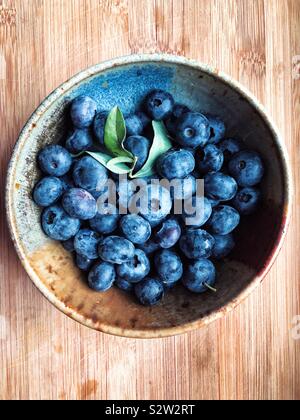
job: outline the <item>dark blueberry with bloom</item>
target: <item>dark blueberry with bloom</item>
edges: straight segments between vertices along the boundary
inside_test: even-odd
[[[97,112],[97,104],[91,97],[82,95],[74,99],[71,105],[71,118],[73,123],[75,127],[82,129],[83,128],[87,128],[91,126],[94,120],[95,116]]]
[[[203,293],[209,291],[215,285],[216,279],[216,270],[213,263],[207,259],[200,258],[188,265],[188,266],[184,273],[183,281],[183,285],[190,291],[194,293]]]
[[[59,177],[64,175],[70,170],[72,163],[72,158],[69,152],[63,147],[59,145],[51,145],[46,147],[38,154],[38,162],[40,167],[43,172],[51,176]]]

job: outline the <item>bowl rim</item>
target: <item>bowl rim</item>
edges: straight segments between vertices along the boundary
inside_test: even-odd
[[[88,327],[111,335],[129,338],[159,338],[173,336],[203,327],[220,318],[235,308],[247,298],[258,286],[262,282],[274,263],[282,247],[291,217],[293,192],[291,167],[286,147],[279,131],[266,109],[252,93],[240,83],[219,69],[198,61],[179,56],[155,53],[156,54],[137,54],[124,56],[105,61],[83,70],[62,84],[46,97],[33,113],[21,131],[14,147],[8,167],[5,194],[6,213],[10,232],[15,248],[23,266],[33,283],[47,299],[59,310],[74,320]],[[144,63],[146,62],[184,65],[201,71],[220,80],[238,93],[251,104],[258,113],[270,131],[280,156],[283,169],[284,198],[283,215],[276,239],[268,257],[260,270],[249,284],[231,301],[225,305],[200,319],[177,326],[165,328],[135,329],[126,329],[102,323],[95,323],[67,306],[52,293],[42,282],[37,274],[31,266],[27,258],[17,233],[13,208],[13,193],[14,177],[19,154],[26,140],[37,125],[40,118],[49,107],[65,92],[87,79],[96,75],[101,72],[124,65]]]

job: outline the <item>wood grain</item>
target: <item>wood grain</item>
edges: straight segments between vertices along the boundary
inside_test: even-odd
[[[116,338],[97,333],[78,325],[52,307],[33,286],[17,259],[6,225],[3,193],[0,198],[0,399],[282,399],[300,399],[300,340],[292,339],[293,318],[300,313],[299,261],[300,247],[300,154],[300,0],[0,0],[0,180],[2,193],[4,188],[7,163],[17,136],[23,124],[42,99],[59,84],[77,72],[104,59],[137,52],[165,52],[183,55],[209,63],[225,71],[248,87],[266,106],[282,132],[291,157],[295,183],[295,199],[292,225],[281,254],[261,287],[243,304],[225,318],[202,330],[174,338],[145,341]]]

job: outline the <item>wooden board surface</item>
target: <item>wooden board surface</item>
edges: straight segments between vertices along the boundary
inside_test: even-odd
[[[300,399],[300,345],[293,322],[300,313],[299,257],[300,251],[300,154],[300,0],[0,0],[0,182],[2,192],[0,201],[0,399],[259,399]],[[59,312],[46,301],[32,284],[18,261],[6,226],[3,193],[7,164],[19,131],[31,113],[49,92],[75,73],[102,60],[133,53],[158,51],[178,54],[212,64],[226,72],[249,88],[268,109],[282,132],[290,154],[294,173],[296,195],[292,225],[280,256],[262,285],[247,301],[223,319],[202,330],[173,338],[145,341],[110,337],[82,327]]]

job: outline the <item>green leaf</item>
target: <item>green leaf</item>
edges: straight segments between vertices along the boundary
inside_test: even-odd
[[[134,161],[132,158],[124,156],[120,156],[110,160],[107,164],[107,168],[111,171],[116,174],[126,174],[130,173],[132,169],[132,165]],[[127,163],[131,164],[130,167],[125,164]]]
[[[92,152],[86,151],[86,153],[92,157],[104,166],[107,167],[107,163],[113,158],[111,156],[101,152]]]
[[[163,123],[161,122],[154,121],[152,122],[154,133],[154,138],[152,146],[150,150],[148,158],[145,164],[137,173],[133,174],[133,169],[131,172],[131,178],[136,178],[152,176],[155,172],[154,168],[156,161],[160,155],[162,155],[173,147],[167,131]]]
[[[108,151],[117,157],[121,156],[125,156],[133,158],[132,154],[125,149],[123,143],[126,137],[126,126],[125,122],[124,117],[120,109],[116,106],[110,112],[106,121],[104,135],[104,143]]]

